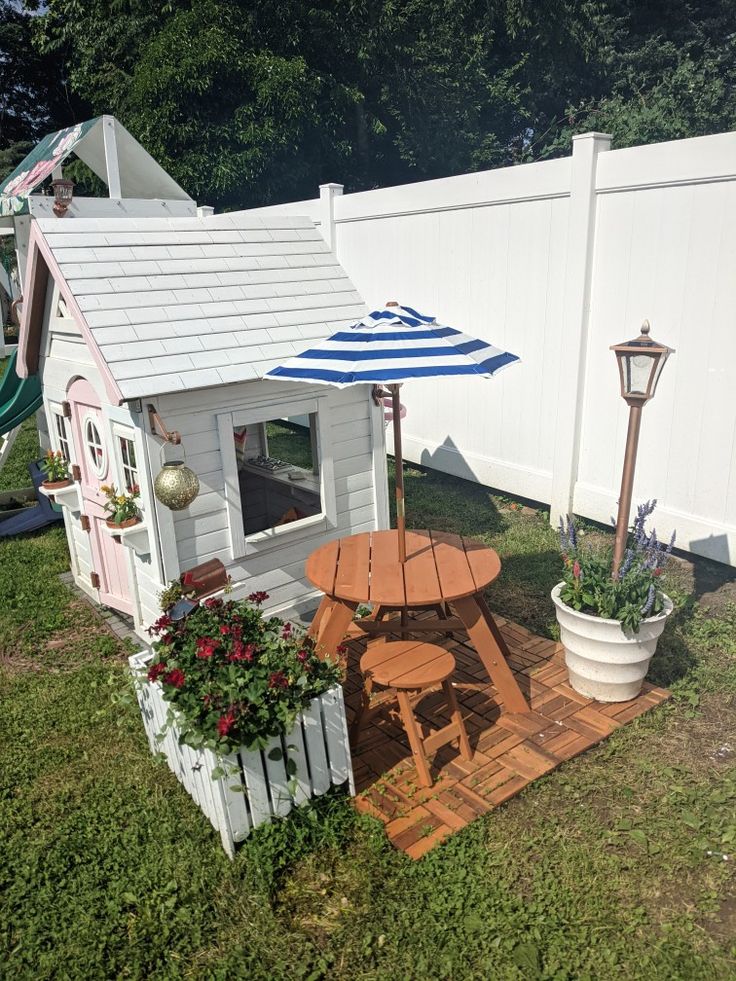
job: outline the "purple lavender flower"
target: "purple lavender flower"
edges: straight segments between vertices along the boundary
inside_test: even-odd
[[[633,549],[628,548],[625,553],[623,562],[619,570],[617,579],[623,578],[630,570],[633,563],[635,553]]]
[[[649,615],[654,605],[656,592],[654,584],[650,584],[646,600],[644,605],[641,610],[642,616],[644,619]]]
[[[676,532],[677,531],[673,530],[669,543],[665,551],[665,555],[670,556],[675,543],[676,537]]]

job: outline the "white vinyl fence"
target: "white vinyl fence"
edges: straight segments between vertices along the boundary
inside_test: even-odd
[[[278,211],[312,215],[369,306],[395,299],[519,354],[524,361],[491,381],[446,380],[414,381],[404,386],[406,458],[515,494],[551,504],[552,520],[569,510],[606,523],[616,511],[628,411],[618,392],[618,375],[610,345],[636,336],[644,317],[652,324],[652,337],[677,349],[663,373],[657,395],[644,412],[634,501],[658,498],[657,528],[663,538],[676,528],[680,547],[736,566],[736,132],[613,151],[607,135],[592,133],[574,138],[571,157],[391,188],[343,195],[340,185],[323,185],[318,199],[279,206]]]

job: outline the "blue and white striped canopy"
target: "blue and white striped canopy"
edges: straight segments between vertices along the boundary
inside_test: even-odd
[[[472,375],[489,378],[509,364],[519,361],[517,356],[481,340],[470,337],[453,328],[437,324],[433,317],[423,315],[407,306],[392,306],[372,312],[352,327],[341,330],[317,346],[300,354],[267,373],[265,378],[329,384],[341,387],[357,384],[392,384],[413,378]]]

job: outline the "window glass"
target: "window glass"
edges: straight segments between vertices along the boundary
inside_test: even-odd
[[[233,433],[239,472],[240,493],[244,532],[248,535],[299,521],[322,512],[319,471],[319,452],[317,436],[317,413],[236,427]]]
[[[68,463],[70,462],[70,447],[67,429],[66,419],[62,415],[55,412],[53,414],[55,422],[57,445],[65,461]]]
[[[119,437],[120,450],[121,456],[123,482],[127,491],[131,492],[133,488],[138,486],[139,482],[134,443],[131,439],[124,437]]]
[[[85,425],[85,438],[88,455],[94,469],[98,476],[102,476],[106,468],[105,453],[102,441],[97,425],[93,419],[88,418]]]

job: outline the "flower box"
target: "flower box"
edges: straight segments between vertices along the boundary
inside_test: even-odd
[[[275,818],[287,816],[292,808],[347,782],[352,796],[355,792],[342,688],[337,684],[312,701],[307,709],[300,713],[291,732],[285,736],[272,738],[264,750],[241,750],[221,760],[210,750],[197,750],[179,742],[176,725],[169,727],[160,739],[170,706],[163,696],[160,683],[145,680],[145,670],[152,657],[151,651],[144,651],[128,659],[136,679],[137,696],[152,754],[163,753],[170,768],[219,833],[226,853],[233,858],[236,844],[247,838],[252,829]],[[226,776],[212,780],[212,774],[218,766],[226,769]]]

